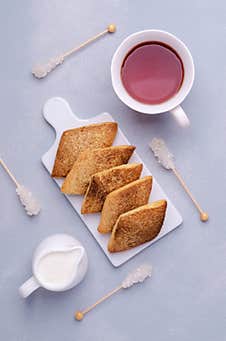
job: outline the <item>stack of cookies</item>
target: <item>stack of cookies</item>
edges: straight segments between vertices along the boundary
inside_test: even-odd
[[[112,146],[117,132],[117,123],[113,122],[105,122],[103,123],[90,125],[65,131],[61,138],[58,148],[52,172],[52,177],[65,178],[61,189],[63,193],[70,195],[84,195],[84,198],[81,209],[81,214],[88,214],[101,212],[100,224],[97,228],[100,233],[111,233],[108,245],[109,252],[116,252],[129,249],[154,239],[159,233],[164,221],[167,205],[166,200],[160,200],[152,203],[148,203],[150,194],[152,187],[152,176],[147,176],[140,179],[143,166],[141,164],[127,163],[135,150],[135,146],[126,145]]]

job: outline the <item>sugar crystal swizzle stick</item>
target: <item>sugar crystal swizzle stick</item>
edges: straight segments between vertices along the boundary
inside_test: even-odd
[[[187,186],[180,174],[176,168],[174,161],[174,157],[172,153],[170,152],[165,144],[164,140],[155,138],[150,142],[150,147],[158,161],[164,168],[168,170],[172,170],[174,174],[177,178],[197,209],[200,215],[200,220],[204,222],[208,221],[208,214],[202,210],[201,206],[199,204]]]
[[[113,24],[109,24],[106,29],[103,31],[90,38],[78,46],[75,47],[71,49],[56,57],[51,59],[45,64],[40,65],[42,64],[37,65],[33,68],[32,73],[35,77],[40,79],[45,77],[53,70],[59,65],[63,63],[66,57],[68,57],[72,54],[103,36],[107,34],[108,33],[114,33],[116,30],[116,26]]]
[[[16,192],[20,200],[20,201],[24,207],[26,212],[29,216],[31,216],[39,214],[41,208],[38,202],[31,192],[26,187],[22,185],[17,181],[15,177],[9,169],[3,160],[0,157],[0,164],[9,176],[16,186]]]
[[[114,294],[121,290],[122,289],[126,289],[134,285],[134,284],[143,282],[146,278],[151,277],[152,271],[152,266],[149,264],[143,264],[133,271],[127,275],[127,277],[123,280],[121,284],[104,296],[95,303],[84,310],[82,311],[77,311],[75,314],[75,319],[79,320],[80,321],[83,319],[85,314],[86,314],[93,309],[99,304],[106,300]]]

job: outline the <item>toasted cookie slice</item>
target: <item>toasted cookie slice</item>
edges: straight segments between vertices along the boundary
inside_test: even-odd
[[[142,164],[128,164],[119,166],[97,173],[92,176],[82,205],[81,214],[101,212],[106,196],[111,192],[129,183],[139,179],[142,169]]]
[[[63,184],[61,189],[63,193],[70,194],[85,194],[89,184],[92,175],[96,173],[119,165],[126,164],[131,156],[135,148],[134,146],[124,145],[126,146],[113,146],[111,147],[92,150],[88,150],[81,153],[79,155],[71,170],[67,176]]]
[[[52,177],[65,177],[71,169],[79,154],[81,152],[87,149],[89,150],[99,148],[103,148],[111,146],[114,140],[115,136],[117,132],[117,123],[113,122],[105,122],[98,124],[94,124],[65,131],[62,135],[58,148],[52,173]]]
[[[144,205],[148,203],[149,197],[151,191],[152,185],[152,176],[147,176],[135,181],[120,188],[114,191],[107,195],[106,199],[103,206],[100,223],[97,230],[101,233],[106,233],[111,232],[118,218],[121,214],[129,211],[133,209]]]
[[[165,200],[161,200],[140,207],[123,214],[119,217],[114,227],[108,244],[108,248],[109,252],[115,252],[127,250],[152,240],[158,235],[160,231],[164,221],[167,206],[167,202]]]

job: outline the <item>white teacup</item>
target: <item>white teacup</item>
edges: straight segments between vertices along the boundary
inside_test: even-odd
[[[133,34],[129,36],[120,44],[113,57],[111,67],[111,71],[112,83],[114,90],[121,101],[131,108],[139,112],[153,115],[170,111],[178,121],[180,125],[185,126],[189,125],[189,119],[180,105],[190,91],[193,84],[195,71],[192,55],[184,43],[173,35],[165,31],[159,30],[145,30]],[[136,100],[128,94],[122,82],[121,75],[121,67],[124,60],[128,53],[135,47],[140,44],[149,41],[154,41],[166,44],[176,51],[182,61],[184,69],[184,75],[183,82],[178,92],[168,100],[159,104],[145,104]]]
[[[33,256],[32,267],[33,276],[28,279],[19,289],[20,295],[25,298],[29,296],[32,292],[41,287],[51,291],[64,291],[72,288],[82,281],[87,271],[88,261],[87,255],[85,250],[81,243],[72,236],[65,234],[56,234],[51,236],[50,236],[42,241],[37,248]]]

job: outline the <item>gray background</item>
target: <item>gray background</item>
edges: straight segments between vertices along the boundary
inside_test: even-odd
[[[0,17],[1,33],[1,111],[0,136],[1,154],[17,175],[18,179],[32,189],[41,201],[43,209],[37,218],[31,219],[25,215],[16,197],[13,185],[4,172],[0,169],[0,191],[1,195],[0,218],[1,241],[0,252],[0,338],[8,341],[115,340],[119,341],[151,339],[161,341],[213,340],[222,341],[226,339],[226,235],[225,222],[226,158],[225,154],[226,136],[225,66],[226,54],[226,5],[224,1],[197,0],[183,1],[144,0],[136,1],[103,0],[97,1],[9,0],[1,3]],[[183,225],[118,269],[113,268],[95,241],[41,164],[40,158],[54,142],[54,132],[42,118],[42,106],[50,96],[60,96],[65,98],[80,117],[86,118],[108,110],[118,122],[130,141],[136,145],[139,153],[180,211],[184,219]],[[110,77],[110,66],[111,58],[118,44],[130,33],[147,28],[158,28],[167,30],[175,34],[187,43],[193,55],[196,68],[196,77],[193,89],[183,105],[191,120],[191,128],[181,130],[169,114],[150,117],[133,112],[118,100],[112,89]],[[31,273],[31,255],[36,246],[44,237],[57,232],[66,232],[79,238],[88,251],[90,263],[89,271],[83,283],[71,291],[59,294],[40,290],[24,301],[19,297],[17,289]],[[148,143],[153,136],[163,136],[176,156],[178,167],[202,205],[209,212],[210,220],[206,225],[200,222],[197,213],[173,175],[160,168],[148,148]],[[92,303],[104,293],[118,284],[127,272],[144,261],[152,262],[154,269],[153,278],[143,285],[121,293],[89,314],[81,324],[73,320],[73,312]],[[107,24],[115,21],[118,27],[117,33],[102,39],[68,60],[46,79],[39,81],[32,77],[31,70],[33,63],[45,61],[102,30]]]

